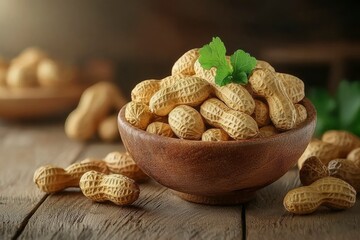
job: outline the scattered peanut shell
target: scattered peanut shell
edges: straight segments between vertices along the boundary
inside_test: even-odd
[[[320,160],[320,159],[315,156],[312,156],[307,159],[304,162],[299,172],[300,178],[301,183],[305,186],[309,185],[318,180],[324,177],[329,176],[329,172],[327,168]]]

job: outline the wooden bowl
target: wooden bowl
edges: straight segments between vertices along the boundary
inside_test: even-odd
[[[4,87],[0,87],[0,118],[8,120],[30,120],[51,117],[66,113],[74,109],[78,103],[82,93],[89,85],[81,84],[75,84],[62,88],[52,88],[38,87],[19,89],[9,89]]]
[[[125,106],[120,110],[118,118],[118,126],[124,146],[142,170],[159,183],[173,190],[183,199],[193,202],[207,204],[236,204],[248,201],[254,197],[256,191],[274,182],[292,168],[306,148],[312,137],[316,123],[316,111],[309,99],[303,99],[302,104],[307,108],[308,116],[306,121],[296,128],[271,137],[246,140],[241,141],[209,142],[185,140],[159,136],[136,128],[129,124],[124,117]]]

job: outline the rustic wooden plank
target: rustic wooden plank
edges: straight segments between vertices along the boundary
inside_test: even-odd
[[[360,231],[360,205],[358,201],[352,209],[344,211],[331,211],[326,208],[322,208],[317,212],[311,215],[298,216],[286,212],[282,203],[284,197],[289,190],[294,188],[300,186],[297,169],[293,169],[278,181],[260,191],[257,196],[256,200],[248,204],[245,211],[246,219],[246,231],[247,239],[263,239],[265,235],[267,239],[344,239],[358,239]]]
[[[67,239],[171,239],[242,239],[242,224],[241,220],[242,206],[228,207],[217,207],[194,204],[184,201],[173,195],[171,191],[154,182],[150,182],[141,185],[141,193],[139,198],[131,207],[120,207],[110,203],[94,203],[84,197],[79,190],[69,190],[56,194],[50,195],[38,209],[29,221],[20,238],[25,239],[50,239],[54,238]],[[81,160],[87,156],[100,157],[111,151],[124,149],[119,145],[106,145],[92,144],[77,160]]]
[[[32,180],[35,169],[40,166],[49,163],[56,164],[60,166],[64,166],[73,161],[83,148],[82,144],[68,140],[63,132],[63,127],[59,124],[41,125],[37,124],[19,125],[11,125],[3,123],[0,126],[0,229],[0,239],[9,239],[15,236],[25,225],[27,220],[46,196],[36,188]]]

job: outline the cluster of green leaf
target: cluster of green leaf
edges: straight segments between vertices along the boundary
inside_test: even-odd
[[[202,47],[199,51],[199,61],[204,69],[210,69],[215,66],[216,70],[215,83],[221,86],[223,86],[231,82],[242,84],[247,84],[249,75],[256,66],[257,60],[242,50],[238,50],[233,53],[230,57],[230,64],[226,58],[226,49],[224,44],[219,37],[214,37],[210,43]]]
[[[315,132],[315,136],[319,136],[327,130],[334,129],[346,130],[354,133],[360,136],[360,81],[348,82],[350,81],[342,81],[339,86],[336,95],[332,96],[324,89],[320,88],[314,88],[310,90],[307,96],[315,106],[317,111],[317,124]]]

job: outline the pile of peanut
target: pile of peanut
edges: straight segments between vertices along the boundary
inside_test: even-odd
[[[307,112],[304,106],[299,103],[304,97],[304,83],[298,78],[289,74],[277,73],[271,65],[264,61],[258,61],[255,69],[249,78],[249,83],[245,85],[231,83],[224,86],[219,86],[215,83],[216,67],[209,70],[204,69],[198,61],[199,54],[198,49],[192,49],[187,52],[176,61],[172,68],[171,75],[160,80],[151,79],[143,81],[136,85],[131,94],[132,101],[126,105],[125,117],[129,123],[136,127],[154,134],[169,137],[175,137],[192,140],[217,141],[238,140],[271,136],[280,132],[295,128],[307,118]]]
[[[303,154],[298,161],[300,180],[304,186],[290,191],[285,197],[284,201],[284,205],[287,210],[293,213],[300,214],[306,214],[314,212],[317,208],[323,205],[335,209],[346,209],[351,207],[355,204],[357,191],[360,191],[360,138],[346,131],[331,130],[324,133],[321,140],[315,139],[311,141]]]
[[[10,89],[17,88],[40,87],[59,87],[66,86],[76,81],[77,75],[77,71],[74,67],[62,63],[48,56],[48,54],[41,50],[36,48],[27,48],[16,57],[9,62],[0,58],[0,87],[5,87]]]
[[[148,180],[148,176],[141,171],[128,153],[111,152],[102,160],[88,158],[80,162],[70,165],[66,169],[49,165],[43,166],[37,169],[34,174],[34,182],[39,189],[47,193],[53,193],[58,192],[70,187],[79,187],[84,195],[91,200],[98,202],[110,201],[118,205],[127,205],[131,204],[138,199],[140,191],[138,183]]]
[[[120,137],[117,126],[117,113],[126,102],[124,97],[115,85],[109,82],[104,81],[93,85],[85,90],[82,95],[79,103],[76,109],[70,113],[65,123],[65,133],[69,138],[82,141],[91,140],[97,135],[102,141],[111,142],[120,139]]]

